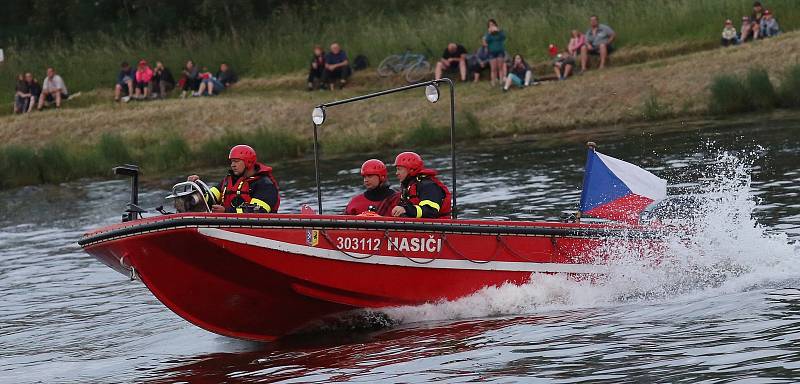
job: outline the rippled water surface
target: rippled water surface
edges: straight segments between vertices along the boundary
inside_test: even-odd
[[[188,324],[159,303],[140,282],[132,282],[82,252],[75,242],[85,230],[117,222],[127,195],[127,182],[118,180],[5,190],[0,210],[0,382],[329,382],[333,381],[442,382],[800,382],[800,246],[794,245],[800,234],[800,123],[787,118],[678,133],[637,135],[602,141],[600,151],[645,166],[674,184],[671,193],[712,193],[720,198],[691,240],[670,248],[675,263],[650,270],[633,268],[592,285],[552,276],[535,276],[532,284],[488,289],[458,301],[366,313],[339,330],[323,330],[270,344],[249,343],[214,335]],[[585,152],[575,144],[541,150],[532,142],[466,144],[460,154],[458,192],[461,217],[528,220],[557,219],[561,212],[577,208]],[[339,211],[349,197],[359,191],[358,167],[363,159],[355,158],[323,163],[325,210]],[[315,203],[312,162],[297,162],[277,168],[276,175],[282,182],[284,212],[297,212],[301,203]],[[148,208],[164,203],[165,185],[144,185],[142,199]],[[447,148],[422,150],[432,167],[449,172]]]

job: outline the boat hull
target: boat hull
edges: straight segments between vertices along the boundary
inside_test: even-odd
[[[537,273],[562,273],[578,278],[592,278],[605,273],[604,257],[610,240],[651,244],[653,239],[646,232],[620,228],[576,224],[430,220],[412,221],[384,218],[370,219],[336,216],[276,215],[182,215],[171,215],[113,226],[85,235],[81,242],[86,251],[116,270],[139,278],[163,304],[188,321],[212,332],[241,339],[268,341],[295,331],[325,317],[360,308],[380,308],[459,299],[488,286],[527,283]]]

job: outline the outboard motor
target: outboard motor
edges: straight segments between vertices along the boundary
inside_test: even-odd
[[[174,186],[171,194],[166,197],[168,199],[174,199],[174,206],[177,212],[211,212],[209,204],[207,202],[206,197],[209,197],[213,206],[214,200],[214,196],[210,194],[210,188],[201,180],[178,183]]]

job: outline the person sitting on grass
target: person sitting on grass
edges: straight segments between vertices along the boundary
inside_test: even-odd
[[[751,26],[750,26],[752,38],[754,40],[758,39],[763,37],[760,30],[761,22],[763,18],[765,11],[760,1],[755,1],[753,4],[753,10],[750,19]]]
[[[559,80],[566,80],[572,73],[572,71],[576,64],[575,58],[570,54],[568,50],[564,50],[564,51],[558,54],[553,62],[554,71]]]
[[[724,27],[722,33],[721,41],[721,45],[724,47],[735,45],[739,43],[736,30],[731,20],[727,19],[725,22]]]
[[[320,45],[315,45],[313,49],[313,55],[310,62],[309,72],[307,80],[307,87],[308,91],[315,89],[322,89],[322,84],[323,72],[325,68],[325,53]]]
[[[28,87],[30,95],[30,100],[28,104],[27,112],[31,112],[37,103],[42,91],[42,88],[37,79],[33,75],[32,73],[28,72],[25,75],[25,81]]]
[[[170,70],[164,66],[161,61],[157,61],[154,69],[153,82],[154,87],[159,91],[157,97],[162,98],[166,98],[168,93],[175,87],[175,80]]]
[[[332,91],[336,85],[337,81],[340,89],[344,87],[351,73],[350,63],[346,52],[342,50],[339,44],[335,42],[330,45],[330,52],[326,53],[324,57],[325,64],[322,79],[323,83],[327,84]]]
[[[202,79],[197,95],[208,96],[213,96],[217,95],[238,81],[238,77],[226,63],[222,63],[216,75],[214,76],[204,70],[200,75]]]
[[[503,89],[504,92],[508,91],[511,85],[513,84],[519,87],[526,87],[531,84],[532,76],[532,72],[529,66],[520,54],[516,54],[510,67]],[[533,85],[537,84],[535,81]]]
[[[128,102],[134,93],[134,88],[135,72],[128,62],[123,61],[120,66],[120,70],[117,76],[117,81],[115,87],[115,92],[114,101],[119,101]],[[126,96],[122,97],[123,92],[127,92]]]
[[[136,80],[134,98],[142,100],[150,97],[152,87],[151,84],[154,73],[152,69],[148,64],[147,61],[142,59],[138,62],[138,67],[135,74]]]
[[[20,114],[28,111],[28,108],[30,101],[31,94],[30,93],[28,84],[25,81],[24,75],[21,73],[17,75],[17,80],[15,88],[14,105],[14,114]]]
[[[486,42],[489,51],[490,63],[490,79],[492,87],[496,85],[495,80],[496,79],[502,82],[506,78],[507,72],[507,68],[505,60],[506,54],[505,44],[506,36],[504,32],[499,27],[495,19],[489,19],[487,23],[487,32],[482,39]]]
[[[435,80],[441,79],[444,73],[459,73],[462,82],[466,81],[467,77],[467,69],[466,58],[467,52],[463,45],[451,42],[444,51],[440,60],[436,65],[435,70]]]
[[[594,15],[590,17],[590,28],[585,32],[586,40],[586,44],[581,47],[581,70],[584,71],[587,69],[588,59],[588,55],[600,55],[599,69],[603,69],[606,63],[608,55],[614,51],[613,43],[616,38],[616,34],[614,30],[607,25],[599,23],[599,17]]]
[[[586,36],[578,30],[573,29],[571,32],[571,37],[568,43],[567,50],[570,56],[575,57],[581,52],[581,48],[586,44]]]
[[[777,36],[780,32],[780,28],[777,21],[769,10],[765,10],[760,24],[760,35],[764,38]]]
[[[182,89],[181,98],[185,98],[188,92],[195,92],[199,89],[200,81],[198,77],[199,72],[197,67],[192,60],[188,60],[185,65],[182,71],[182,76],[179,81],[179,85]]]
[[[42,90],[37,109],[42,110],[46,103],[53,102],[55,103],[56,108],[60,108],[62,101],[69,98],[69,94],[66,86],[63,80],[51,66],[47,70],[47,75],[43,83]]]
[[[487,45],[481,36],[479,48],[476,50],[475,54],[467,56],[467,61],[468,71],[472,73],[473,82],[477,82],[480,80],[481,72],[489,68],[490,57]]]
[[[742,16],[742,23],[739,36],[739,42],[742,43],[749,41],[755,38],[755,36],[753,33],[753,28],[751,20],[749,16]]]

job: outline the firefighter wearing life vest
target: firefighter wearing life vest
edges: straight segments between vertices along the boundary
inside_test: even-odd
[[[366,189],[364,193],[358,195],[352,198],[345,209],[345,215],[352,215],[375,214],[382,216],[387,216],[391,214],[391,210],[396,206],[400,196],[398,192],[391,188],[388,182],[388,174],[386,165],[381,161],[377,159],[371,159],[366,161],[362,164],[360,172],[363,178],[363,184]]]
[[[230,167],[229,174],[222,180],[218,186],[210,188],[207,200],[212,211],[216,213],[277,213],[280,205],[279,186],[272,174],[272,168],[262,163],[257,162],[256,152],[249,145],[236,145],[229,152]],[[196,175],[190,175],[187,180],[194,181],[200,178]]]
[[[403,152],[397,156],[394,164],[396,168],[396,174],[401,184],[401,196],[397,206],[392,209],[392,216],[399,217],[426,218],[439,218],[450,217],[451,209],[451,194],[449,190],[441,181],[437,179],[435,170],[425,168],[422,158],[414,152]]]

